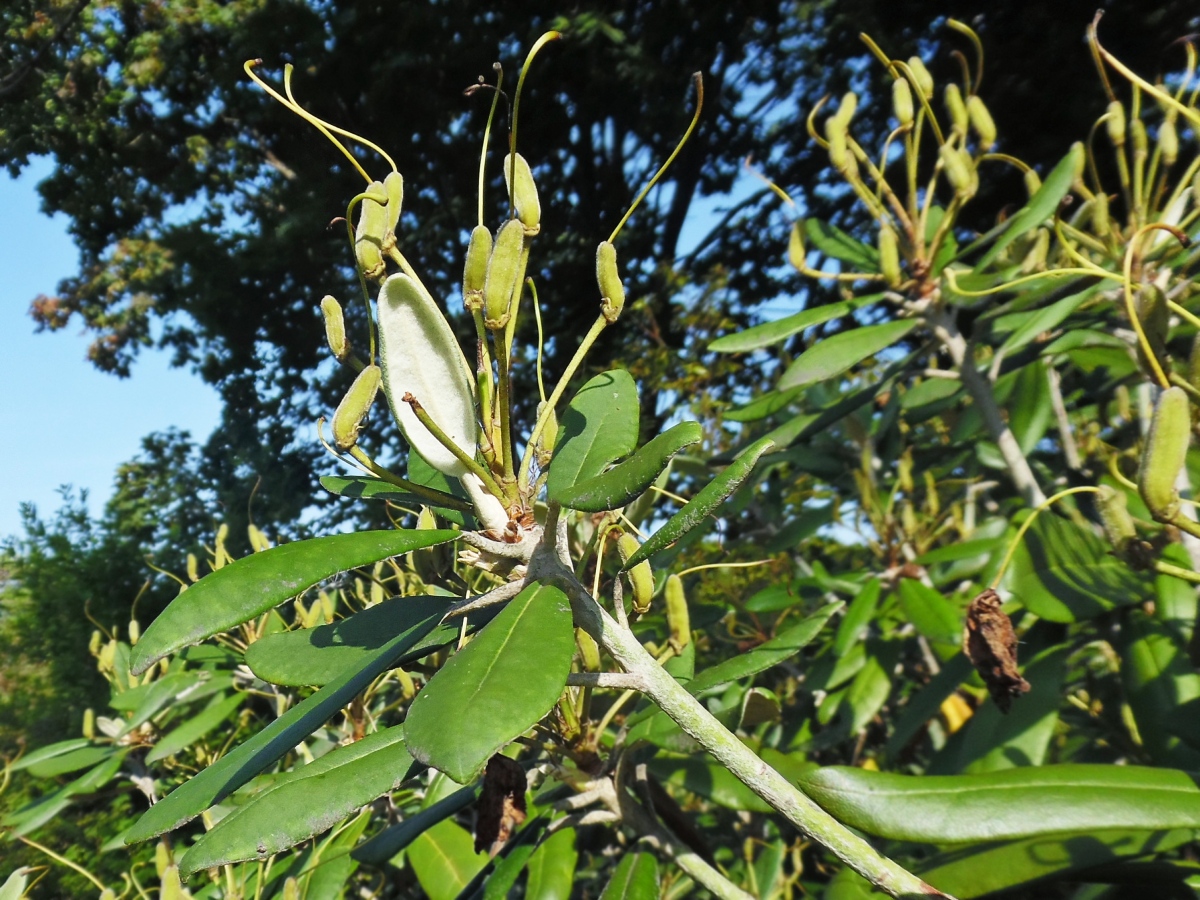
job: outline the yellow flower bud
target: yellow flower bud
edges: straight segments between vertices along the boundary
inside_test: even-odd
[[[826,138],[829,144],[828,151],[831,164],[840,172],[845,172],[849,166],[848,133],[846,123],[835,115],[827,119],[825,123]]]
[[[1092,229],[1097,236],[1102,238],[1108,236],[1111,226],[1108,196],[1103,191],[1099,191],[1093,198],[1091,208],[1091,215]]]
[[[858,99],[854,92],[847,92],[843,97],[834,116],[845,125],[848,126],[856,111]]]
[[[540,229],[540,202],[529,164],[519,152],[515,157],[515,167],[512,153],[505,159],[504,172],[506,186],[511,192],[517,217],[525,227],[526,234],[535,235]],[[510,176],[515,174],[515,180],[510,184]]]
[[[896,287],[901,283],[902,277],[900,266],[897,235],[890,223],[883,222],[880,227],[878,246],[880,258],[881,271],[890,287]]]
[[[893,113],[902,126],[910,126],[914,120],[914,104],[910,86],[905,78],[901,77],[893,80],[892,89]]]
[[[643,561],[635,566],[626,573],[631,584],[633,597],[632,607],[636,613],[643,614],[649,610],[653,593],[653,574],[648,561]],[[641,547],[638,541],[632,534],[624,533],[618,538],[618,552],[623,563],[627,560]]]
[[[1158,399],[1140,465],[1138,476],[1139,493],[1155,520],[1170,522],[1179,511],[1179,498],[1175,483],[1184,466],[1191,435],[1191,417],[1190,404],[1186,393],[1181,387],[1172,387],[1163,391]]]
[[[797,270],[802,271],[806,265],[806,250],[804,242],[802,221],[797,220],[793,225],[789,238],[788,255],[789,261]]]
[[[934,82],[929,72],[922,61],[919,57],[914,56],[909,58],[907,64],[916,82],[917,86],[921,91],[926,100],[932,99],[934,95]]]
[[[973,95],[967,99],[967,111],[971,124],[979,138],[979,144],[982,149],[989,150],[996,144],[997,130],[993,119],[988,109],[980,97]]]
[[[606,320],[611,323],[616,321],[622,311],[626,298],[625,290],[619,272],[615,247],[610,241],[603,241],[598,246],[596,254],[596,271],[598,287],[601,295],[601,310]]]
[[[467,251],[463,279],[463,305],[470,310],[483,309],[483,293],[489,261],[492,249],[492,236],[490,230],[481,224],[472,229]]]
[[[520,261],[525,239],[525,228],[519,219],[510,219],[500,228],[488,263],[483,290],[486,323],[488,328],[495,330],[503,329],[507,324],[511,315],[510,308],[519,277]]]
[[[974,194],[973,179],[973,163],[966,153],[949,144],[944,144],[939,149],[939,154],[948,180],[951,186],[957,194],[965,198]]]
[[[1109,103],[1105,121],[1106,130],[1110,140],[1114,146],[1119,147],[1124,146],[1126,133],[1126,118],[1124,109],[1120,101],[1114,100]]]
[[[350,355],[350,346],[346,337],[345,326],[342,308],[336,299],[329,294],[322,298],[320,306],[324,320],[327,342],[335,358],[340,362],[344,362]]]
[[[383,183],[384,191],[387,197],[386,206],[386,225],[385,236],[391,234],[394,240],[395,233],[401,214],[403,198],[403,178],[399,172],[393,171],[386,176]]]
[[[136,644],[140,637],[140,624],[136,619],[132,619],[128,625],[128,635],[131,646]]]
[[[83,737],[89,740],[95,739],[95,711],[90,707],[84,710],[81,733]]]
[[[160,879],[171,864],[171,855],[165,841],[160,841],[155,848],[155,864],[156,872]]]
[[[380,387],[382,372],[378,365],[368,365],[360,372],[336,409],[331,424],[335,446],[342,451],[350,450],[357,442],[362,422],[370,408]]]
[[[1158,144],[1163,164],[1168,167],[1173,166],[1177,160],[1179,147],[1178,134],[1173,117],[1167,117],[1160,125],[1158,137]]]
[[[1141,119],[1132,119],[1129,124],[1129,130],[1133,146],[1135,156],[1145,158],[1149,153],[1148,138],[1144,124]]]
[[[691,635],[689,609],[683,584],[679,576],[673,573],[668,576],[664,588],[664,595],[669,633],[668,643],[677,654],[681,654],[691,640]]]
[[[944,103],[952,125],[953,132],[964,138],[967,134],[969,123],[969,116],[958,85],[954,83],[948,83],[944,91]]]

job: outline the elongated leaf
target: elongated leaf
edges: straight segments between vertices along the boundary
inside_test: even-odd
[[[534,584],[524,590],[468,644],[443,666],[413,701],[405,721],[406,739],[413,758],[442,771],[461,784],[473,779],[494,753],[535,724],[552,708],[564,688],[574,650],[574,631],[570,606],[565,594],[556,587]]]
[[[848,263],[865,272],[877,272],[879,268],[878,250],[857,240],[836,226],[815,218],[807,218],[804,223],[805,231],[813,246],[827,256]]]
[[[415,507],[423,506],[443,507],[451,510],[470,511],[470,503],[449,493],[443,494],[439,503],[433,503],[431,499],[411,493],[399,486],[378,478],[363,476],[322,476],[319,480],[322,486],[330,492],[344,497],[388,500],[398,504]]]
[[[116,748],[110,745],[90,745],[63,754],[59,754],[28,766],[30,774],[39,778],[47,778],[54,777],[94,766],[116,753]]]
[[[578,855],[575,846],[576,831],[571,828],[564,828],[555,832],[539,845],[527,863],[528,875],[525,897],[529,900],[570,900]]]
[[[1117,644],[1121,657],[1121,681],[1143,745],[1155,764],[1179,767],[1200,767],[1200,752],[1183,742],[1175,734],[1194,714],[1189,703],[1200,696],[1200,676],[1189,659],[1186,636],[1176,623],[1152,618],[1140,610],[1130,610],[1122,623]],[[1190,587],[1184,589],[1192,595]]]
[[[1043,513],[1031,526],[1015,553],[1005,585],[1021,603],[1040,617],[1055,622],[1074,622],[1092,618],[1116,607],[1140,603],[1153,597],[1153,580],[1147,576],[1136,573],[1110,553],[1105,542],[1093,533],[1057,516]]]
[[[1039,335],[1055,329],[1100,289],[1100,283],[1059,300],[1045,307],[1020,314],[1021,323],[1005,341],[999,352],[1009,355],[1024,347]]]
[[[729,658],[699,673],[686,687],[694,695],[704,690],[754,675],[784,661],[799,652],[817,636],[831,617],[845,605],[840,601],[827,605],[779,634],[774,638],[748,651]]]
[[[283,545],[243,558],[213,572],[183,592],[153,622],[133,649],[130,670],[138,675],[164,656],[238,625],[270,609],[336,573],[418,549],[457,539],[458,532],[445,530],[376,531],[334,535]]]
[[[962,616],[959,610],[939,592],[914,579],[901,579],[898,590],[902,608],[907,619],[928,639],[942,643],[955,644],[961,640]]]
[[[547,480],[547,491],[550,499],[557,502],[561,494],[581,482],[597,476],[612,462],[632,452],[636,447],[638,435],[639,403],[635,381],[626,370],[615,369],[600,374],[588,381],[575,396],[560,420],[559,432]]]
[[[29,768],[52,758],[92,746],[92,742],[86,738],[77,738],[51,744],[33,751],[20,758],[9,767],[11,771],[18,771]]]
[[[120,768],[128,749],[124,748],[61,788],[35,800],[5,817],[0,823],[12,830],[12,837],[30,833],[56,817],[71,803],[74,796],[98,790],[112,780]]]
[[[848,607],[846,614],[839,626],[833,642],[832,650],[834,657],[840,657],[847,653],[853,645],[863,638],[870,623],[874,617],[881,594],[881,582],[876,578],[872,578],[862,587]]]
[[[917,327],[917,320],[900,319],[879,324],[865,326],[837,334],[819,341],[799,356],[788,368],[779,381],[778,389],[784,390],[833,378],[895,343]]]
[[[875,294],[849,301],[837,302],[805,310],[777,320],[754,326],[738,333],[722,337],[709,344],[709,351],[723,353],[748,352],[778,343],[807,328],[847,315],[855,309],[876,301],[883,295]]]
[[[257,676],[271,683],[290,686],[327,684],[350,668],[364,663],[393,636],[429,619],[436,612],[445,613],[450,604],[449,598],[432,596],[411,596],[388,599],[331,624],[269,635],[251,644],[245,652],[245,662]],[[434,627],[407,651],[405,655],[442,646],[458,637],[459,625],[458,621]]]
[[[1071,831],[1087,832],[1103,829],[1136,829],[1159,830],[1200,827],[1200,788],[1190,776],[1181,771],[1133,766],[1075,764],[1038,767],[1020,767],[979,775],[941,776],[908,776],[848,767],[824,767],[800,778],[800,788],[846,825],[889,839],[936,843],[949,843],[1022,838]]]
[[[699,525],[706,518],[749,476],[760,456],[775,445],[769,438],[763,438],[751,445],[720,474],[704,487],[633,554],[622,564],[621,571],[626,571],[679,539]]]
[[[743,422],[759,421],[785,409],[805,392],[804,386],[784,391],[770,391],[744,406],[732,409],[725,413],[725,418],[730,421]]]
[[[442,494],[458,498],[460,506],[454,507],[448,503],[439,512],[446,520],[463,528],[474,528],[476,521],[473,507],[459,479],[450,477],[437,470],[414,449],[410,448],[408,459],[407,481],[435,490]]]
[[[963,900],[1037,882],[1058,880],[1098,865],[1116,862],[1123,858],[1145,856],[1169,851],[1191,840],[1192,832],[1188,830],[1158,831],[1132,831],[1115,829],[1037,837],[1015,842],[989,843],[955,850],[938,855],[923,863],[917,872],[926,881],[941,890]]]
[[[382,865],[408,846],[420,835],[438,823],[475,802],[476,787],[465,787],[438,801],[401,822],[386,829],[356,848],[351,854],[356,860],[375,865]]]
[[[192,716],[186,721],[162,737],[146,756],[146,763],[152,763],[167,758],[185,747],[189,747],[213,730],[223,724],[247,699],[247,695],[240,693],[215,697],[208,707]]]
[[[293,748],[346,704],[438,624],[445,611],[439,606],[424,620],[395,636],[371,655],[365,664],[354,666],[275,720],[254,736],[186,782],[149,809],[130,830],[126,839],[128,843],[137,843],[171,830],[194,818],[260,773]]]
[[[326,830],[360,807],[399,786],[408,773],[412,760],[403,743],[403,727],[397,726],[373,734],[353,744],[333,750],[314,763],[294,771],[267,792],[220,821],[187,851],[179,865],[182,877],[204,869],[276,854]]]
[[[443,820],[417,837],[410,848],[407,858],[429,900],[455,900],[483,867],[487,865],[489,858],[486,852],[475,853],[471,836],[453,821]]]
[[[657,862],[651,854],[642,852],[624,854],[600,896],[600,900],[658,900],[659,892]]]
[[[1013,216],[1009,225],[976,266],[976,271],[981,271],[993,262],[1013,241],[1050,218],[1062,200],[1070,190],[1077,170],[1081,164],[1082,145],[1076,145],[1054,168],[1026,206]]]
[[[188,702],[193,697],[200,698],[204,696],[202,692],[206,682],[210,681],[209,674],[205,670],[170,674],[147,685],[150,689],[131,717],[124,724],[121,734],[128,734],[149,720],[166,707]]]
[[[28,880],[28,874],[32,869],[25,867],[19,867],[8,875],[4,882],[0,887],[0,900],[20,900],[24,896]]]
[[[304,864],[296,869],[300,872],[308,872],[305,885],[303,875],[301,882],[303,900],[345,900],[347,882],[359,865],[348,853],[361,836],[372,818],[371,809],[364,809],[355,820],[323,841],[307,860],[302,857]]]
[[[655,437],[629,458],[606,472],[560,491],[556,500],[567,507],[588,512],[601,512],[620,508],[631,502],[649,488],[670,463],[673,457],[685,447],[700,442],[704,433],[698,422],[681,422]]]

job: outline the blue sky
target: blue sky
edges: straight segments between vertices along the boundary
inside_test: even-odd
[[[172,369],[166,352],[144,352],[135,364],[130,379],[121,379],[96,371],[85,358],[89,340],[76,320],[59,332],[36,333],[28,312],[30,301],[40,293],[53,294],[60,279],[74,273],[78,257],[66,230],[66,217],[50,218],[41,212],[35,184],[50,172],[50,163],[38,160],[16,180],[0,177],[0,302],[0,381],[4,395],[2,406],[7,435],[0,443],[0,538],[20,531],[19,504],[32,501],[46,517],[60,505],[58,486],[66,484],[90,491],[89,508],[98,513],[111,493],[116,466],[138,454],[143,435],[173,426],[190,431],[195,439],[205,439],[218,422],[220,409],[216,393],[185,369]]]

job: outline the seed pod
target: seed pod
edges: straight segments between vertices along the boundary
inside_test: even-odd
[[[505,328],[511,315],[510,307],[519,276],[520,263],[525,237],[525,228],[519,219],[510,219],[500,228],[488,263],[483,290],[485,321],[489,329],[498,330]]]
[[[525,227],[526,234],[535,235],[540,231],[540,202],[529,164],[519,152],[515,157],[515,181],[510,185],[510,175],[514,174],[513,153],[506,157],[504,164],[504,174],[506,186],[511,192],[517,217]]]
[[[359,206],[359,217],[355,240],[355,254],[360,269],[368,279],[377,279],[387,272],[382,255],[382,245],[387,226],[386,193],[382,182],[372,182]]]
[[[1115,489],[1107,485],[1101,485],[1097,494],[1097,506],[1100,514],[1102,527],[1109,541],[1118,553],[1123,553],[1129,542],[1136,539],[1136,527],[1127,509],[1127,498],[1124,491]]]
[[[396,274],[387,279],[380,291],[378,302],[378,325],[383,387],[393,414],[409,445],[435,469],[453,477],[461,477],[466,471],[465,466],[420,423],[404,396],[411,393],[442,431],[469,456],[475,455],[478,438],[473,375],[459,344],[445,317],[428,293],[408,275]]]
[[[191,895],[184,892],[177,865],[171,865],[166,868],[161,877],[160,882],[159,900],[183,900]]]
[[[483,309],[483,293],[489,261],[492,249],[492,236],[490,230],[482,225],[477,225],[471,232],[465,261],[463,281],[463,305],[469,310]]]
[[[164,841],[160,841],[155,848],[155,864],[156,874],[161,878],[171,863],[171,858],[169,849]]]
[[[1186,393],[1181,387],[1172,387],[1163,391],[1158,399],[1141,461],[1138,476],[1139,493],[1155,520],[1170,522],[1179,511],[1179,498],[1175,483],[1185,463],[1191,432],[1190,404]]]
[[[1170,312],[1167,299],[1160,288],[1151,282],[1141,285],[1135,300],[1135,311],[1153,353],[1160,365],[1165,364],[1168,356],[1166,345],[1170,326]],[[1140,363],[1148,370],[1154,368],[1145,357],[1140,340],[1138,346],[1138,355]]]
[[[368,365],[360,372],[337,407],[332,420],[332,429],[335,446],[342,451],[349,451],[357,442],[362,422],[373,403],[381,382],[382,370],[376,365]]]
[[[1035,234],[1032,245],[1022,260],[1020,270],[1022,274],[1029,274],[1042,269],[1047,259],[1050,245],[1050,231],[1045,228],[1038,228]]]
[[[1091,212],[1092,228],[1096,235],[1103,238],[1108,236],[1110,232],[1110,216],[1108,195],[1101,191],[1096,193],[1092,201]]]
[[[938,149],[948,181],[957,194],[965,198],[972,194],[972,164],[966,154],[949,144],[944,144]]]
[[[610,241],[603,241],[598,246],[596,254],[596,275],[601,298],[601,311],[608,323],[615,322],[622,310],[626,299],[625,291],[618,268],[615,246]]]
[[[892,89],[893,113],[902,126],[910,126],[914,120],[914,105],[910,85],[904,77],[893,79]]]
[[[342,308],[336,299],[329,294],[322,298],[320,306],[324,320],[327,342],[335,358],[340,362],[344,362],[349,358],[351,350],[346,337],[345,326]]]
[[[934,95],[934,82],[927,68],[919,57],[913,56],[908,59],[907,64],[915,80],[917,86],[921,91],[926,100],[931,100]]]
[[[978,136],[980,147],[985,150],[990,150],[995,144],[997,136],[997,130],[993,119],[983,100],[975,94],[967,99],[967,110],[970,121]]]
[[[131,646],[136,644],[140,637],[140,625],[137,619],[132,619],[128,625],[128,635]]]
[[[432,584],[445,575],[452,563],[450,544],[442,544],[409,552],[409,561],[413,570],[427,584]],[[436,515],[427,507],[422,507],[415,526],[417,530],[433,530],[437,528]]]
[[[552,408],[536,445],[536,459],[540,467],[544,470],[549,464],[552,458],[558,435],[558,423],[556,414]],[[540,418],[544,404],[539,403],[537,413]]]
[[[93,656],[98,656],[100,652],[102,636],[100,630],[93,630],[89,642],[89,653]]]
[[[576,628],[575,632],[577,645],[579,649],[584,671],[595,672],[600,671],[601,663],[599,648],[596,642],[587,632],[580,628]]]
[[[882,222],[880,228],[878,242],[881,270],[889,287],[895,288],[901,283],[902,277],[900,265],[897,235],[890,223]]]
[[[1039,175],[1034,169],[1030,168],[1025,171],[1024,175],[1024,179],[1027,192],[1030,198],[1034,196],[1042,186],[1042,182]]]
[[[952,124],[953,132],[965,138],[969,125],[969,116],[958,85],[954,83],[949,83],[944,90],[944,103]]]
[[[848,127],[856,111],[858,99],[854,92],[847,92],[843,97],[834,116],[846,126]]]
[[[667,578],[664,589],[664,594],[669,635],[668,642],[677,654],[681,654],[691,640],[690,617],[684,586],[679,576],[672,573]]]
[[[797,220],[792,227],[789,239],[788,254],[789,261],[797,270],[802,271],[806,266],[806,250],[804,242],[802,221]]]
[[[826,138],[829,144],[828,151],[831,164],[840,172],[845,172],[849,166],[848,133],[846,124],[835,115],[827,119],[825,123]]]
[[[1158,136],[1158,145],[1163,163],[1167,167],[1173,166],[1177,160],[1179,147],[1178,134],[1173,117],[1164,119],[1160,126]]]
[[[94,739],[95,735],[95,721],[96,717],[93,709],[89,707],[85,709],[83,716],[81,733],[83,737],[89,740]]]
[[[1144,124],[1140,118],[1131,120],[1129,124],[1129,129],[1135,157],[1145,158],[1148,154],[1149,150],[1148,145],[1148,138]]]
[[[290,876],[284,881],[282,896],[282,900],[301,900],[299,884],[295,877]]]
[[[1124,146],[1126,135],[1126,118],[1123,106],[1120,101],[1114,100],[1109,103],[1105,121],[1105,125],[1108,136],[1112,144],[1117,147]]]
[[[653,574],[648,561],[642,561],[626,572],[631,585],[633,597],[633,608],[636,613],[643,614],[649,610],[654,590]],[[622,562],[627,561],[640,547],[640,543],[632,534],[624,533],[618,538],[618,551]]]
[[[386,210],[386,233],[394,237],[401,213],[403,200],[403,178],[399,172],[393,171],[386,176],[383,183],[385,193],[387,197]]]

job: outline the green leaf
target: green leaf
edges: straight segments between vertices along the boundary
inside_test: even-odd
[[[1038,882],[1060,880],[1098,865],[1117,862],[1124,858],[1148,856],[1169,851],[1191,840],[1193,833],[1189,830],[1157,831],[1133,831],[1116,829],[1036,837],[1014,842],[990,843],[957,849],[937,855],[922,863],[916,871],[927,882],[942,891],[964,900]]]
[[[420,835],[438,823],[475,803],[476,787],[470,786],[459,790],[406,818],[398,824],[389,827],[354,849],[351,855],[356,860],[373,865],[382,865],[406,848]]]
[[[989,265],[1016,239],[1044,222],[1052,216],[1062,200],[1070,190],[1083,152],[1082,145],[1074,145],[1068,155],[1057,164],[1025,207],[1013,216],[1008,226],[975,267],[975,271],[981,271]]]
[[[446,612],[450,604],[449,598],[434,596],[409,596],[389,599],[330,624],[269,635],[251,644],[245,652],[245,662],[258,677],[275,684],[290,686],[327,684],[351,667],[363,664],[394,635],[421,623],[428,623],[434,614]],[[434,625],[404,655],[429,651],[457,639],[460,623],[456,621],[442,625]]]
[[[214,697],[207,707],[161,737],[144,759],[147,764],[162,760],[195,743],[210,732],[224,723],[248,699],[246,694],[238,692],[231,695]]]
[[[1153,583],[1150,577],[1132,571],[1127,565],[1109,553],[1106,543],[1093,533],[1055,515],[1045,513],[1038,516],[1015,553],[1006,580],[1006,588],[1027,608],[1043,619],[1064,623],[1090,619],[1117,607],[1144,602],[1153,597]]]
[[[1200,677],[1188,656],[1188,640],[1177,622],[1158,620],[1137,609],[1129,611],[1122,621],[1116,642],[1121,659],[1121,681],[1143,746],[1156,764],[1200,769],[1200,753],[1176,737],[1180,721],[1187,721],[1188,702],[1200,697]],[[1189,586],[1188,593],[1194,595]]]
[[[795,359],[780,379],[777,389],[784,390],[825,380],[840,375],[859,363],[895,343],[917,327],[918,321],[914,319],[900,319],[861,327],[820,340]]]
[[[824,767],[800,778],[800,788],[843,823],[876,836],[897,840],[933,843],[953,843],[1022,838],[1071,831],[1089,832],[1104,829],[1137,829],[1160,830],[1200,827],[1200,789],[1190,775],[1178,770],[1102,764],[1071,764],[1039,767],[1019,767],[980,775],[912,776],[878,772],[852,767]]]
[[[25,767],[34,777],[48,778],[77,771],[94,766],[113,755],[117,750],[110,745],[90,745],[65,753],[56,755]]]
[[[28,880],[28,873],[33,870],[28,867],[19,867],[11,873],[0,887],[0,900],[20,900],[24,896]]]
[[[444,530],[374,531],[334,535],[281,545],[238,560],[215,571],[181,593],[151,624],[132,651],[130,670],[136,676],[170,653],[243,623],[267,611],[334,574],[400,554],[457,539],[459,532]]]
[[[460,784],[472,780],[492,755],[535,724],[554,706],[564,688],[575,647],[572,615],[566,595],[554,586],[532,584],[524,590],[464,648],[451,657],[413,701],[405,722],[407,746],[416,759],[442,771]]]
[[[629,458],[606,472],[563,489],[555,499],[566,507],[588,512],[601,512],[621,508],[634,500],[650,487],[670,463],[673,457],[685,447],[700,442],[704,433],[698,422],[681,422],[652,439]]]
[[[745,422],[758,421],[773,415],[785,409],[800,397],[805,391],[804,386],[786,391],[771,391],[757,398],[744,406],[728,410],[724,416],[728,421]]]
[[[845,605],[840,601],[828,604],[809,616],[780,633],[774,638],[750,650],[731,657],[701,672],[686,686],[692,694],[751,676],[777,665],[799,652],[818,635],[832,616]]]
[[[328,829],[359,808],[396,788],[405,779],[412,762],[402,740],[403,727],[397,726],[370,735],[350,745],[334,749],[316,761],[286,774],[271,788],[220,821],[188,850],[179,864],[182,877],[204,869],[277,854]]]
[[[863,272],[879,272],[879,257],[876,249],[855,239],[837,227],[816,218],[807,218],[804,224],[806,234],[813,247],[828,256],[850,264]]]
[[[843,657],[855,643],[862,639],[875,614],[881,593],[881,583],[878,578],[871,578],[860,590],[848,607],[846,613],[837,630],[832,647],[832,652],[835,657]]]
[[[1053,418],[1053,408],[1045,364],[1038,360],[1020,369],[1016,374],[1016,384],[1007,404],[1010,428],[1016,438],[1022,455],[1027,456],[1031,455],[1045,434]]]
[[[528,874],[525,897],[529,900],[570,900],[578,854],[575,848],[576,831],[572,828],[562,828],[552,834],[537,847],[527,864]]]
[[[898,641],[882,641],[873,639],[866,644],[868,650],[863,667],[855,676],[841,705],[850,711],[847,729],[851,735],[860,734],[885,704],[891,692],[891,673],[899,655],[900,646]]]
[[[600,900],[659,900],[659,891],[657,862],[651,854],[645,852],[626,853],[622,857],[600,896]]]
[[[1034,311],[1027,311],[1013,315],[1020,323],[1004,342],[998,352],[1010,355],[1023,348],[1040,335],[1055,329],[1100,289],[1102,283],[1092,286]]]
[[[322,476],[319,480],[322,486],[331,493],[351,498],[380,499],[411,507],[431,506],[437,509],[458,510],[470,510],[470,503],[449,493],[445,493],[442,499],[443,506],[432,502],[431,499],[407,492],[404,488],[378,478],[366,476]]]
[[[769,438],[762,438],[746,448],[726,469],[703,488],[682,508],[644,543],[621,567],[621,571],[626,571],[674,542],[695,528],[727,498],[750,474],[759,457],[774,446]]]
[[[429,900],[455,900],[480,870],[487,865],[489,858],[487,852],[475,853],[472,838],[464,829],[451,820],[443,820],[417,837],[413,842],[407,855],[408,861]]]
[[[12,837],[30,833],[58,816],[71,802],[75,795],[96,791],[108,783],[117,773],[129,749],[123,748],[101,763],[61,788],[37,799],[3,818],[0,823],[12,830]]]
[[[51,744],[28,753],[9,766],[10,771],[20,771],[59,756],[92,746],[92,742],[86,738],[77,738]]]
[[[559,432],[547,479],[547,494],[552,501],[558,502],[560,495],[579,483],[599,475],[610,463],[633,452],[637,444],[640,407],[635,382],[626,370],[616,369],[600,374],[588,381],[575,396],[560,420]]]
[[[177,788],[148,810],[128,832],[127,843],[137,843],[169,831],[194,818],[260,773],[292,749],[345,705],[437,625],[444,613],[444,607],[436,606],[425,620],[398,634],[369,656],[363,664],[354,666],[272,722],[256,735]]]
[[[462,528],[472,528],[475,524],[473,508],[459,479],[450,477],[437,470],[414,449],[409,447],[407,477],[411,482],[437,491],[442,494],[459,499],[459,508],[439,508],[439,514],[448,521]]]
[[[311,855],[311,859],[295,857],[304,864],[296,868],[298,872],[308,872],[307,877],[301,876],[302,897],[306,900],[344,900],[348,881],[359,864],[349,856],[349,852],[372,819],[371,809],[364,809],[356,819],[348,825],[338,829],[321,843]]]
[[[939,592],[914,579],[900,579],[898,592],[905,617],[916,627],[917,631],[930,640],[941,643],[956,644],[961,640],[962,618],[960,611]]]
[[[877,293],[848,301],[836,302],[798,312],[783,318],[751,327],[740,332],[719,338],[709,344],[709,351],[721,353],[748,352],[778,343],[806,329],[849,314],[854,310],[878,301],[884,295]]]

